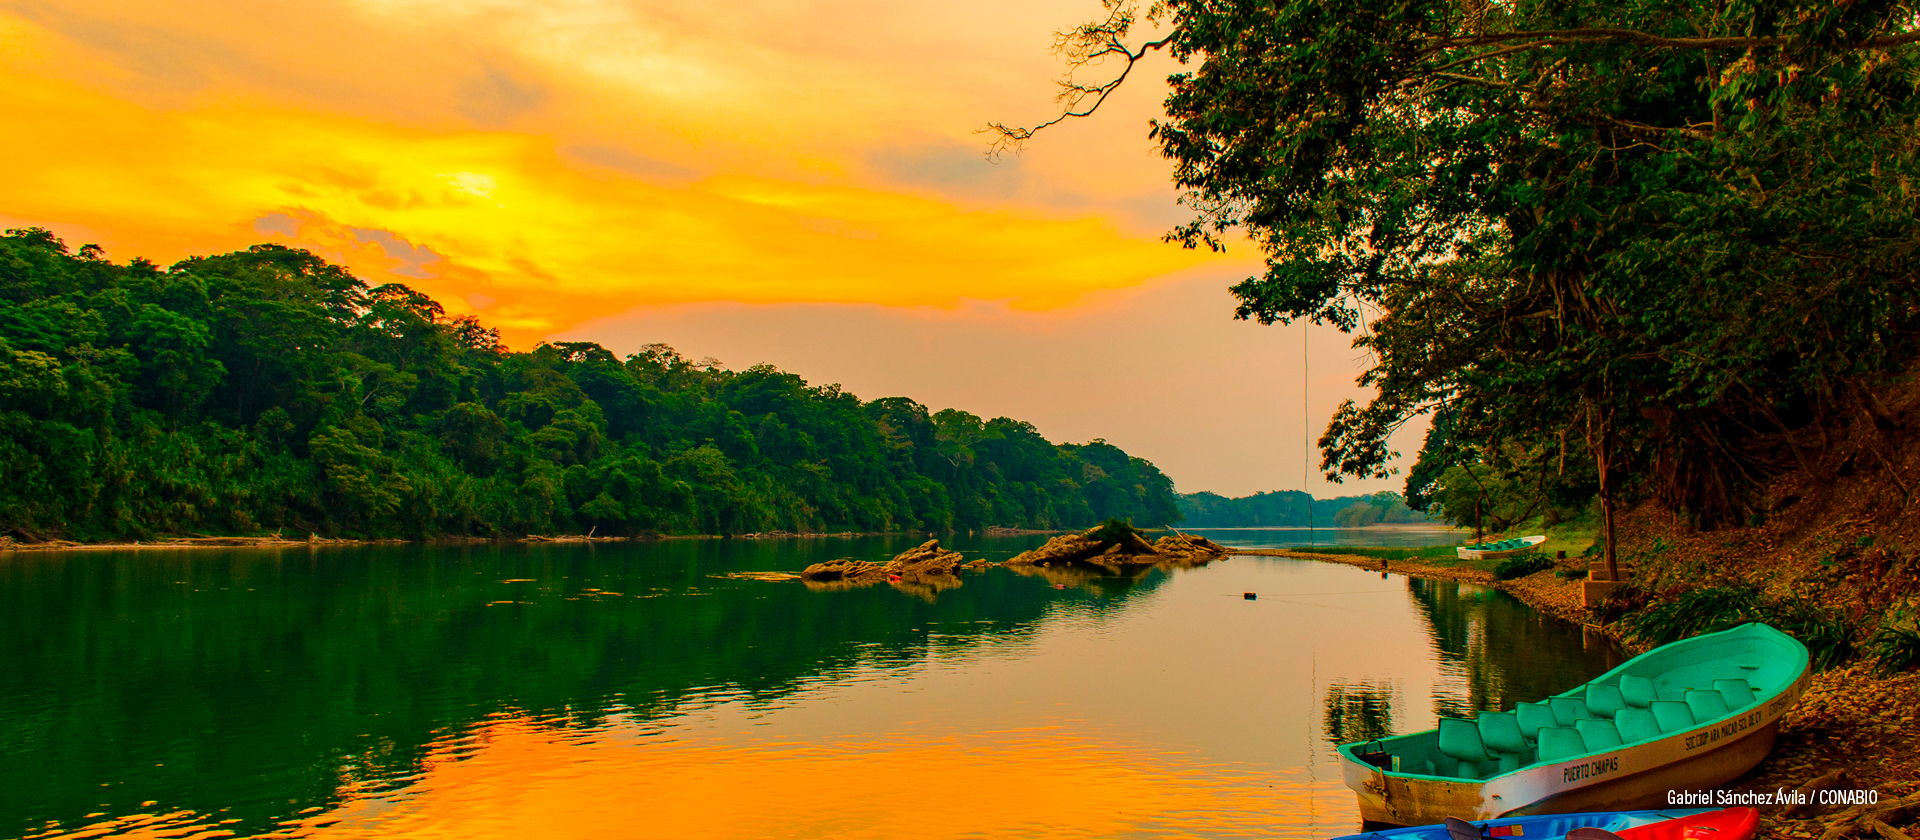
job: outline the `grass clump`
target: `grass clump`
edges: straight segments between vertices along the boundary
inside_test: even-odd
[[[1455,546],[1446,545],[1412,548],[1394,548],[1347,546],[1315,546],[1299,546],[1293,550],[1324,554],[1353,555],[1371,557],[1392,561],[1415,560],[1431,561],[1438,559],[1456,559]]]
[[[1651,644],[1660,645],[1697,635],[1723,630],[1760,619],[1763,604],[1756,591],[1743,587],[1704,587],[1685,592],[1675,597],[1654,602],[1639,612],[1629,616],[1623,622],[1627,632]]]
[[[1855,655],[1853,628],[1838,611],[1821,606],[1807,599],[1790,598],[1767,603],[1762,620],[1802,642],[1808,649],[1814,670],[1825,670],[1836,666]]]
[[[1840,613],[1802,598],[1763,599],[1755,589],[1737,586],[1697,588],[1670,598],[1654,600],[1641,610],[1622,620],[1626,632],[1648,643],[1659,645],[1702,634],[1721,631],[1751,622],[1763,622],[1801,641],[1808,649],[1812,665],[1817,670],[1829,669],[1854,656],[1853,629]],[[1915,652],[1920,653],[1920,636],[1916,636]]]
[[[1528,576],[1554,567],[1554,561],[1542,554],[1535,553],[1504,558],[1500,561],[1493,571],[1498,580],[1510,580]]]
[[[1901,610],[1890,614],[1876,633],[1869,641],[1867,646],[1874,656],[1879,670],[1888,675],[1899,673],[1920,664],[1920,623],[1911,611]]]
[[[1142,532],[1132,526],[1130,522],[1115,518],[1109,518],[1084,533],[1086,537],[1105,543],[1117,543],[1126,540],[1129,535],[1140,536],[1144,539]]]

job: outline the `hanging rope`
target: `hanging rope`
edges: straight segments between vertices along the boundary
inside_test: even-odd
[[[1313,515],[1313,499],[1310,489],[1311,459],[1311,431],[1310,410],[1308,406],[1309,380],[1309,352],[1310,322],[1303,318],[1301,322],[1303,335],[1302,380],[1303,397],[1302,401],[1303,423],[1303,490],[1307,498],[1307,514],[1310,546],[1316,544]]]

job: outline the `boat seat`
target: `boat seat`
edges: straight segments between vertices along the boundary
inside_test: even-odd
[[[1485,748],[1478,726],[1471,720],[1444,717],[1439,719],[1438,748],[1444,754],[1458,761],[1475,763],[1495,759]]]
[[[1479,712],[1478,717],[1478,729],[1484,747],[1496,753],[1522,754],[1528,751],[1529,745],[1515,714],[1508,712]]]
[[[1547,727],[1540,730],[1539,747],[1539,761],[1549,762],[1583,754],[1588,751],[1586,745],[1579,732],[1573,728],[1555,727]]]
[[[1698,690],[1690,689],[1685,692],[1685,701],[1691,709],[1696,722],[1704,722],[1718,719],[1729,714],[1730,710],[1721,692],[1714,690]]]
[[[1524,736],[1531,741],[1537,740],[1539,728],[1559,725],[1551,709],[1546,704],[1520,703],[1516,705],[1514,713],[1519,726]]]
[[[1575,727],[1588,749],[1593,751],[1610,749],[1621,745],[1623,741],[1613,721],[1602,719],[1577,720]]]
[[[1548,702],[1560,727],[1571,727],[1576,720],[1594,717],[1583,699],[1571,697],[1551,697]]]
[[[1489,776],[1511,772],[1533,763],[1531,753],[1499,753],[1497,767],[1491,769]]]
[[[1627,705],[1639,708],[1650,708],[1652,703],[1657,697],[1654,682],[1651,678],[1637,675],[1622,675],[1619,681],[1619,686]]]
[[[1621,710],[1615,717],[1617,732],[1624,743],[1633,743],[1658,738],[1662,732],[1654,713],[1649,709],[1627,708]]]
[[[1615,685],[1600,684],[1588,686],[1586,693],[1586,704],[1591,712],[1603,718],[1614,718],[1619,710],[1627,706],[1621,689]]]
[[[1730,711],[1736,711],[1756,701],[1756,692],[1745,679],[1735,678],[1733,679],[1714,679],[1713,688],[1722,694]]]
[[[1691,727],[1696,723],[1690,706],[1686,702],[1654,700],[1651,709],[1662,733],[1671,733]]]

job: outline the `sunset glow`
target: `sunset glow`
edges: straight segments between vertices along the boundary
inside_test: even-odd
[[[274,75],[247,77],[197,69],[190,95],[167,84],[192,67],[90,48],[104,19],[51,7],[0,20],[7,56],[0,80],[12,119],[0,141],[9,160],[33,162],[0,181],[0,213],[14,223],[80,229],[120,259],[140,254],[161,262],[271,240],[307,246],[375,281],[402,281],[503,328],[519,347],[584,320],[640,307],[705,301],[868,303],[951,308],[964,299],[1004,302],[1020,310],[1076,304],[1088,292],[1136,285],[1205,261],[1092,204],[1069,210],[1020,200],[983,201],[861,174],[862,163],[906,135],[930,135],[944,126],[903,126],[889,137],[857,122],[912,99],[902,81],[871,77],[840,61],[811,62],[768,45],[724,51],[714,43],[644,34],[650,24],[617,4],[509,4],[371,3],[337,10],[346,37],[342,84],[355,85],[356,47],[379,48],[381,39],[444,25],[468,26],[466,47],[486,39],[504,16],[534,28],[513,46],[517,71],[490,59],[477,68],[499,88],[535,71],[553,80],[522,90],[519,112],[488,111],[435,75],[457,68],[414,67],[420,97],[449,96],[448,114],[401,119],[376,97],[350,93],[321,103],[289,90],[261,90]],[[217,40],[253,61],[285,60],[287,72],[303,72],[312,47],[272,57],[250,42],[252,19],[209,11],[149,37]],[[634,153],[661,132],[683,137],[677,160]],[[993,177],[982,139],[947,142],[970,154],[979,177]],[[835,131],[853,131],[850,148],[826,149]],[[141,13],[130,7],[114,23],[124,32]],[[634,34],[636,40],[608,41],[605,26]],[[989,112],[976,109],[955,118],[984,123]],[[644,128],[581,125],[596,118]],[[217,64],[221,56],[202,52],[192,62]]]
[[[1161,237],[1189,217],[1147,130],[1177,63],[1152,55],[1093,118],[1055,125],[1018,154],[987,160],[986,123],[1033,124],[1053,114],[1052,34],[1100,15],[1094,0],[991,1],[963,6],[844,0],[830,4],[597,0],[334,0],[254,3],[39,0],[0,6],[0,154],[0,227],[47,227],[73,247],[97,242],[115,262],[142,256],[159,264],[271,242],[310,249],[375,284],[399,281],[435,297],[451,315],[476,315],[520,350],[542,340],[598,341],[621,356],[657,340],[737,367],[766,362],[820,383],[844,382],[864,399],[898,395],[993,416],[1010,413],[1064,439],[1105,438],[1162,466],[1184,489],[1242,493],[1307,485],[1326,495],[1398,485],[1373,480],[1336,488],[1309,474],[1305,448],[1342,398],[1366,398],[1352,383],[1362,363],[1332,329],[1317,339],[1311,386],[1299,380],[1299,337],[1233,322],[1226,287],[1259,270],[1257,250],[1235,240],[1226,254],[1184,250]],[[1183,381],[1242,411],[1193,413],[1180,401],[1137,404],[1120,413],[1084,396],[1092,383],[1118,377],[1126,388]],[[895,333],[922,336],[903,354]],[[863,334],[844,331],[848,321],[875,322]],[[968,359],[1012,358],[984,369]]]

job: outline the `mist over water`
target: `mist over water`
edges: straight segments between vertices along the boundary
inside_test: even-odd
[[[1597,675],[1621,660],[1614,648],[1488,589],[1305,561],[1245,556],[1196,569],[1104,578],[1062,570],[970,572],[944,592],[888,586],[828,591],[753,576],[844,556],[882,560],[914,543],[906,537],[553,545],[395,546],[309,550],[202,550],[0,555],[0,745],[0,836],[577,837],[1317,837],[1358,828],[1354,798],[1340,784],[1332,746],[1346,740],[1432,727],[1435,716],[1528,701]],[[1044,537],[945,539],[970,558],[1005,559]],[[1245,545],[1279,538],[1247,531]]]

